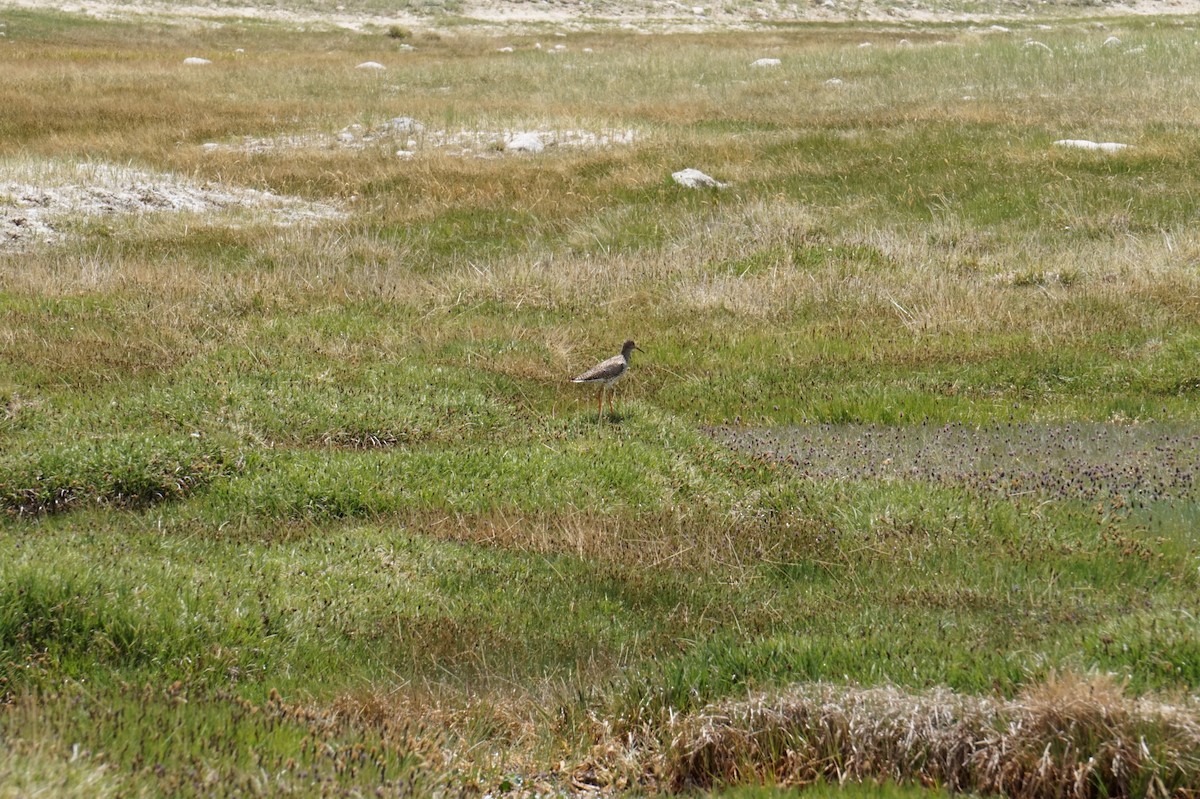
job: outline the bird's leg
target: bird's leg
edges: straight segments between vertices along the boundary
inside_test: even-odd
[[[615,415],[614,399],[615,393],[615,387],[610,389],[609,396],[609,400],[610,414]]]
[[[602,417],[603,408],[604,386],[605,385],[601,384],[601,388],[598,397],[598,419]]]

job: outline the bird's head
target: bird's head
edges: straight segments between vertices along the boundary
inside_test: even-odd
[[[641,352],[645,352],[641,348],[637,346],[633,340],[627,340],[622,347],[622,354],[627,360],[633,350],[637,350]]]

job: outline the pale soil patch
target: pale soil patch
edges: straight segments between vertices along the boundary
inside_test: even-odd
[[[63,236],[70,225],[81,218],[112,218],[167,213],[230,215],[231,221],[250,220],[285,226],[307,224],[344,217],[344,213],[334,205],[277,195],[270,192],[196,181],[182,176],[102,163],[66,163],[39,161],[0,163],[0,249],[18,250],[37,242],[55,241]]]

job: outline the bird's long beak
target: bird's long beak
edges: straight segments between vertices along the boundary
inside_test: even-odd
[[[633,348],[634,349],[641,352],[645,353],[645,350],[644,350],[638,346],[635,345]]]

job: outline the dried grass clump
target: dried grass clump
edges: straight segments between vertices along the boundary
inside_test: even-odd
[[[568,553],[592,563],[634,567],[645,570],[723,570],[732,582],[751,578],[763,564],[796,557],[793,547],[808,547],[819,532],[816,523],[796,518],[777,520],[779,528],[755,518],[727,518],[698,509],[694,515],[640,513],[637,517],[579,512],[544,514],[511,514],[501,511],[485,514],[439,516],[435,518],[412,517],[412,523],[427,533],[442,539],[548,554]],[[779,535],[780,528],[786,531],[790,539],[781,542]]]
[[[994,793],[1030,799],[1098,799],[1102,797],[1200,797],[1200,710],[1192,700],[1178,705],[1125,697],[1121,684],[1107,676],[1055,677],[1012,700],[965,696],[943,689],[913,695],[894,688],[855,689],[822,684],[797,687],[781,695],[724,703],[673,723],[673,736],[656,770],[673,790],[748,782],[802,785],[822,781],[896,781],[942,786],[956,792]]]

